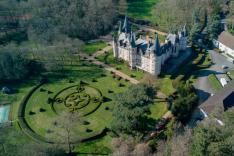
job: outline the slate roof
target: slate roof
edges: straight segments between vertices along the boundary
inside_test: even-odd
[[[178,39],[176,35],[174,34],[169,34],[166,39],[169,41],[171,41],[172,44],[176,44],[174,43],[178,42]]]
[[[218,41],[225,45],[226,46],[232,49],[233,51],[234,49],[234,36],[229,33],[230,32],[224,31],[218,36]]]
[[[220,106],[224,108],[224,110],[225,110],[230,107],[234,106],[234,80],[231,81],[221,89],[213,96],[212,96],[206,101],[201,105],[199,107],[205,111],[205,112],[209,114],[214,110],[216,106]]]

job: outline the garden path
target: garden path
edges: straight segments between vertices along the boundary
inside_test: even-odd
[[[111,50],[112,48],[112,42],[108,42],[108,46],[107,46],[101,50],[98,51],[91,56],[88,55],[84,53],[80,53],[80,56],[88,58],[88,60],[92,60],[92,61],[94,64],[103,66],[105,70],[112,72],[113,72],[118,76],[124,78],[122,79],[126,79],[133,84],[138,84],[141,82],[137,80],[118,70],[117,70],[109,65],[106,64],[102,62],[97,60],[96,57],[103,54],[107,51]],[[163,99],[165,99],[167,96],[163,93],[159,91],[157,93],[157,97]]]
[[[148,31],[156,33],[160,35],[167,36],[168,34],[168,33],[157,30],[156,29],[149,26],[136,24],[134,23],[131,24],[135,25],[140,28],[140,30]]]
[[[138,84],[141,82],[137,80],[118,70],[117,70],[114,68],[108,65],[103,63],[103,62],[97,60],[96,57],[103,54],[107,51],[111,50],[112,46],[112,44],[113,43],[109,42],[108,46],[99,51],[98,51],[91,56],[88,55],[84,53],[80,53],[80,56],[85,57],[92,61],[94,64],[103,66],[105,70],[114,72],[116,75],[122,77],[124,79],[126,79],[133,84]],[[173,116],[171,112],[169,111],[167,111],[163,116],[164,119],[171,119]],[[165,94],[159,91],[157,91],[157,98],[164,99],[168,98],[167,97]]]

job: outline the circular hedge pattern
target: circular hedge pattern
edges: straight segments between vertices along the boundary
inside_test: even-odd
[[[97,89],[87,85],[75,85],[77,86],[72,86],[64,89],[57,93],[53,99],[54,99],[52,105],[51,105],[53,110],[58,114],[63,111],[68,111],[73,113],[77,112],[84,116],[88,115],[95,111],[100,105],[102,102],[102,96],[101,92]]]

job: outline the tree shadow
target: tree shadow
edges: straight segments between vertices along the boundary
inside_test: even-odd
[[[199,102],[200,104],[204,102],[209,98],[211,94],[207,92],[206,92],[203,90],[199,89],[195,89],[196,92],[199,98]]]

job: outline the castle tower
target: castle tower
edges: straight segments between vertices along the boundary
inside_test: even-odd
[[[122,22],[120,20],[119,24],[118,35],[120,35],[122,31]]]
[[[153,63],[152,64],[151,68],[152,74],[158,76],[161,72],[161,63],[162,65],[161,61],[162,63],[161,58],[161,48],[158,36],[158,34],[156,34],[154,46],[156,47],[154,47],[154,51],[155,52],[151,53],[151,58]]]
[[[117,39],[118,41],[117,36],[116,38],[114,35],[112,44],[113,48],[113,53],[114,57],[118,58],[119,57],[118,54],[118,43]]]
[[[180,30],[178,34],[179,36],[179,50],[185,51],[187,47],[187,34],[186,25],[183,26],[185,27],[181,28],[181,32]]]
[[[137,60],[136,51],[136,47],[135,38],[135,34],[131,32],[129,40],[130,47],[128,48],[130,48],[129,51],[129,64],[132,70],[133,69],[136,67],[136,60],[137,62],[136,58]]]

